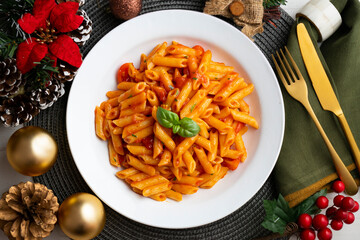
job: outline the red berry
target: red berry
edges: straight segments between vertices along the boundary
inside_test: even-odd
[[[307,229],[305,228],[310,228],[312,224],[312,218],[309,214],[305,213],[304,213],[300,215],[298,219],[298,223],[300,227],[300,228]]]
[[[319,239],[320,240],[331,240],[332,238],[332,231],[328,228],[323,228],[325,229],[321,229],[318,233],[317,235]]]
[[[340,207],[341,207],[342,203],[342,201],[344,198],[344,196],[342,195],[337,195],[333,200],[335,206]]]
[[[323,214],[317,214],[319,215],[315,215],[312,222],[313,227],[318,230],[321,229],[326,228],[326,227],[328,224],[328,218]]]
[[[349,211],[348,216],[344,221],[344,223],[348,224],[352,224],[354,222],[355,218],[354,214],[350,212]]]
[[[317,198],[316,203],[317,207],[321,209],[326,209],[324,208],[328,207],[328,205],[329,201],[327,197],[323,196],[321,196]]]
[[[357,212],[359,209],[359,203],[356,201],[354,201],[355,203],[354,207],[349,211],[353,212]]]
[[[343,197],[341,208],[346,211],[348,211],[355,207],[355,200],[354,202],[353,198],[349,197],[345,197],[344,199]]]
[[[338,220],[344,220],[348,218],[348,212],[343,210],[344,209],[338,209],[335,214],[335,217],[334,218]]]
[[[302,231],[301,230],[300,239],[303,240],[314,240],[316,236],[315,235],[315,231],[311,229],[306,229]]]
[[[335,219],[331,221],[331,228],[334,230],[340,230],[343,226],[343,222],[341,220],[337,220]]]
[[[337,208],[333,206],[329,208],[326,210],[326,215],[328,218],[332,218],[335,214],[337,210]]]
[[[334,182],[332,186],[332,187],[335,192],[340,193],[344,191],[345,190],[345,186],[343,182],[339,180],[338,180]]]

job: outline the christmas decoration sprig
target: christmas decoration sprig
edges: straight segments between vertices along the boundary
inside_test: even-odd
[[[332,230],[338,231],[342,229],[344,223],[347,224],[352,224],[355,220],[354,212],[359,211],[359,203],[351,197],[342,195],[340,194],[345,190],[345,186],[342,181],[338,180],[332,183],[332,190],[339,194],[333,198],[333,205],[329,205],[329,200],[326,196],[327,190],[322,190],[316,193],[304,201],[294,208],[290,208],[287,202],[280,193],[279,197],[275,200],[264,200],[264,207],[266,214],[265,218],[262,224],[263,227],[273,232],[274,233],[261,239],[275,239],[297,233],[301,240],[313,240],[317,237],[322,240],[332,240]],[[319,213],[322,209],[323,213]]]
[[[316,201],[319,196],[326,196],[326,190],[321,190],[310,197],[294,208],[290,208],[287,202],[280,193],[277,200],[264,200],[263,204],[266,214],[265,218],[262,224],[263,227],[273,232],[283,234],[288,223],[293,222],[297,222],[297,220],[302,213],[315,214],[321,211],[316,205]]]
[[[51,106],[64,94],[64,83],[73,80],[79,67],[82,63],[82,56],[80,49],[89,38],[92,28],[92,22],[84,10],[79,8],[79,2],[71,1],[39,0],[8,0],[0,2],[0,122],[6,126],[15,126],[30,121],[39,111]]]

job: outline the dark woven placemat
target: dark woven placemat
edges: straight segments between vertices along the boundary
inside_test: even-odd
[[[238,210],[226,217],[210,224],[195,228],[176,230],[156,228],[144,225],[131,220],[123,216],[106,206],[107,220],[105,230],[95,239],[250,239],[266,235],[270,232],[260,226],[265,213],[262,207],[262,200],[275,197],[276,191],[270,177],[254,197]],[[70,195],[77,192],[92,192],[89,188],[78,171],[71,155],[67,140],[65,120],[67,99],[71,84],[67,84],[66,89],[66,94],[50,108],[42,112],[26,125],[39,126],[49,131],[55,138],[59,147],[59,155],[56,163],[52,169],[44,175],[34,178],[34,182],[39,182],[52,189],[61,202]],[[93,21],[93,31],[90,39],[82,49],[82,54],[86,55],[95,44],[107,33],[123,22],[112,17],[108,10],[108,0],[88,0],[83,7]],[[274,21],[276,27],[266,23],[264,32],[255,36],[255,43],[269,60],[271,54],[286,43],[287,36],[294,21],[283,11],[281,19]],[[205,0],[169,1],[143,0],[143,8],[141,14],[158,10],[173,9],[184,9],[202,11],[205,4]],[[171,214],[168,218],[171,222]],[[223,19],[232,24],[229,20]]]

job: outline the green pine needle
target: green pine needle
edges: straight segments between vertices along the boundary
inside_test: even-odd
[[[264,8],[276,7],[277,6],[282,5],[286,5],[287,0],[264,0],[263,3]]]
[[[23,41],[22,39],[18,38],[14,38],[10,36],[7,36],[5,33],[1,32],[0,33],[0,60],[2,60],[8,58],[13,58],[19,43]]]
[[[29,35],[24,32],[19,26],[17,22],[17,21],[24,13],[31,12],[34,4],[34,0],[1,0],[0,3],[0,31],[2,32],[6,32],[11,35],[25,39],[26,39]]]
[[[48,82],[51,78],[51,74],[54,73],[58,73],[58,67],[54,67],[53,64],[54,64],[54,60],[53,60],[48,57],[43,58],[40,62],[34,62],[36,65],[33,69],[24,75],[25,80],[28,87],[33,90],[34,89],[40,89],[46,87],[46,86]]]

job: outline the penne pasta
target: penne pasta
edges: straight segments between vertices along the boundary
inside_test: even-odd
[[[157,138],[166,146],[166,148],[170,150],[170,152],[173,152],[175,149],[176,145],[175,143],[163,128],[160,124],[156,122],[154,126],[154,133]]]
[[[144,197],[150,196],[164,192],[170,190],[172,186],[172,183],[170,182],[163,182],[165,183],[160,183],[156,185],[150,186],[145,188],[142,193]]]
[[[169,181],[165,178],[164,177],[159,175],[154,175],[156,176],[153,176],[139,180],[140,181],[134,181],[131,185],[131,187],[136,188],[140,190],[142,190],[150,186],[156,185],[162,183],[168,183]]]
[[[132,145],[128,145],[126,146],[130,153],[132,153],[134,155],[152,155],[152,151],[148,149],[144,146]]]
[[[136,133],[143,129],[148,127],[152,127],[154,123],[154,119],[152,117],[148,117],[141,121],[136,123],[130,124],[124,127],[123,131],[122,136],[124,139],[128,136]]]
[[[114,124],[119,127],[124,127],[133,123],[137,123],[142,121],[146,119],[145,115],[137,113],[136,114],[124,117],[114,120],[113,121]]]
[[[182,194],[193,194],[197,192],[198,188],[199,187],[190,186],[192,185],[182,184],[173,184],[172,186],[172,190],[173,190]]]
[[[139,173],[139,170],[136,169],[131,167],[132,168],[128,168],[117,172],[116,175],[117,177],[121,179],[125,179],[129,177],[138,173]]]
[[[247,124],[251,126],[256,129],[260,128],[255,118],[245,113],[239,111],[231,110],[232,117],[236,120]]]
[[[195,147],[194,150],[199,161],[205,172],[209,174],[213,174],[215,172],[213,167],[210,162],[209,162],[205,152],[203,148],[199,147]]]
[[[178,97],[175,98],[173,103],[172,106],[173,111],[178,112],[179,112],[181,108],[184,104],[187,98],[192,90],[192,86],[191,81],[187,81],[180,92],[178,96]]]
[[[190,138],[186,138],[175,148],[173,157],[173,161],[174,167],[178,168],[182,159],[182,155],[194,144],[199,136],[197,135],[195,136]]]
[[[189,114],[193,112],[197,104],[201,104],[199,103],[204,99],[206,95],[206,91],[204,90],[200,90],[196,92],[196,93],[190,100],[187,104],[183,106],[180,112],[180,118],[184,118],[185,117]]]
[[[129,184],[131,185],[133,182],[141,181],[149,177],[149,175],[145,173],[141,172],[139,172],[137,173],[132,175],[125,178],[125,181]]]
[[[216,102],[219,102],[223,101],[227,98],[238,89],[242,82],[244,81],[243,78],[237,78],[233,80],[228,82],[224,87],[219,90],[214,97],[214,101]]]
[[[155,136],[154,138],[153,151],[153,157],[154,159],[158,157],[161,152],[162,154],[163,150],[163,145],[161,141]]]
[[[133,97],[129,98],[125,100],[120,103],[121,109],[122,110],[123,110],[130,107],[135,106],[142,103],[146,101],[146,93],[144,92],[141,93]]]
[[[145,164],[140,161],[136,158],[132,156],[129,154],[127,154],[126,157],[127,163],[131,166],[139,170],[140,171],[145,173],[151,176],[155,175],[155,168],[151,166]]]
[[[183,58],[165,57],[157,56],[153,58],[153,63],[156,65],[160,65],[169,67],[184,68],[187,66],[187,59]]]
[[[165,192],[167,198],[174,199],[172,200],[178,201],[182,201],[182,194],[178,192],[176,192],[172,190],[169,190]]]
[[[107,139],[104,132],[105,118],[105,113],[99,108],[101,107],[96,106],[95,111],[95,130],[96,134],[100,139],[105,140]]]
[[[189,47],[174,41],[168,46],[166,41],[154,47],[150,53],[140,55],[140,64],[124,63],[116,73],[116,88],[106,92],[107,99],[95,107],[95,133],[99,139],[107,142],[110,165],[124,168],[114,174],[118,178],[124,180],[136,194],[158,201],[173,200],[182,202],[183,194],[195,194],[199,188],[210,189],[231,170],[232,172],[246,160],[247,154],[243,136],[248,130],[247,124],[256,129],[260,126],[256,119],[250,115],[250,105],[243,99],[254,92],[254,84],[245,82],[243,77],[232,67],[214,60],[212,50],[205,50],[200,46]]]
[[[208,189],[213,187],[216,183],[217,182],[227,174],[228,168],[226,167],[221,167],[220,172],[216,174],[213,178],[201,185],[200,186],[201,188],[205,188]]]
[[[192,154],[188,151],[184,151],[186,152],[183,155],[183,160],[190,174],[194,172],[196,168],[196,163],[193,157],[192,158]]]
[[[115,167],[120,167],[120,162],[119,157],[114,148],[112,141],[111,140],[108,142],[109,158],[110,164]]]
[[[212,55],[211,51],[209,50],[207,50],[203,55],[200,62],[198,69],[198,72],[201,74],[205,74],[208,70],[210,63]]]
[[[122,90],[115,90],[113,91],[108,91],[106,94],[107,97],[110,98],[115,98],[119,96],[123,93],[125,92]]]

